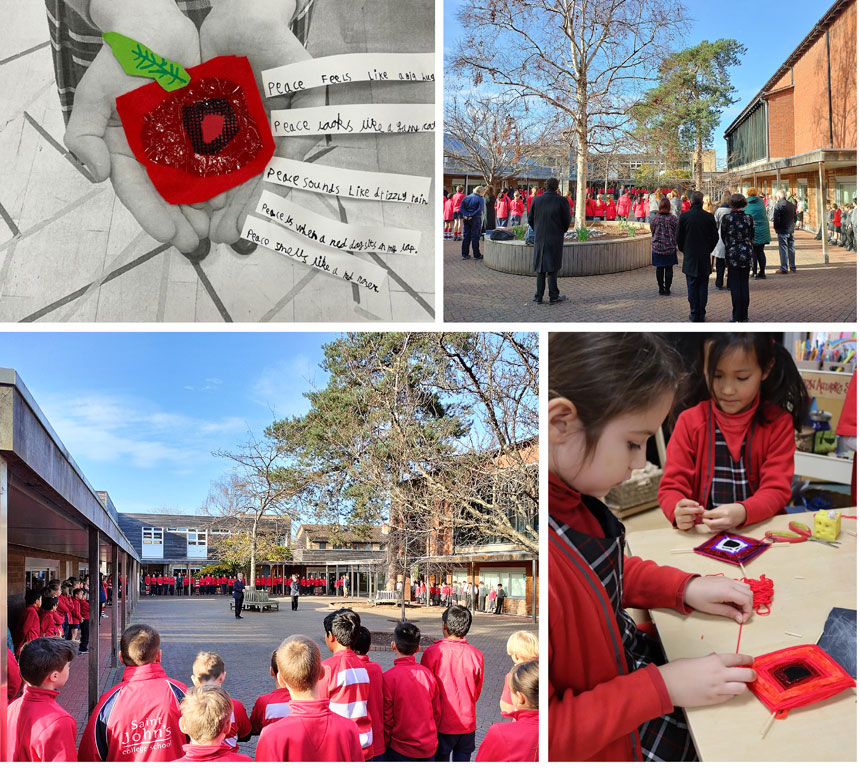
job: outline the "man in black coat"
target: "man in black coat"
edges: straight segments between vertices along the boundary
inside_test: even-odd
[[[787,274],[791,272],[796,272],[794,239],[793,234],[795,228],[796,214],[796,208],[786,197],[786,190],[780,189],[777,194],[778,200],[774,208],[773,217],[773,227],[778,236],[780,268],[775,274]]]
[[[528,222],[535,234],[534,253],[534,270],[537,274],[537,290],[533,300],[537,303],[542,303],[546,282],[549,282],[549,304],[556,304],[567,300],[567,296],[560,296],[557,283],[557,274],[562,264],[564,235],[571,223],[570,207],[567,199],[558,194],[559,181],[555,178],[548,178],[545,184],[545,194],[536,197],[532,202],[528,215]]]
[[[680,215],[677,231],[677,248],[684,253],[682,272],[686,275],[690,313],[690,321],[695,322],[704,322],[707,302],[708,280],[711,270],[710,255],[719,241],[719,236],[714,215],[703,209],[703,194],[699,191],[693,191],[691,198],[691,208]]]

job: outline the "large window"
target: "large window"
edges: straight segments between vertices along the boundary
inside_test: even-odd
[[[190,558],[207,558],[207,531],[189,530],[187,534],[187,556]]]
[[[520,598],[524,599],[526,596],[526,572],[525,568],[503,568],[487,569],[481,568],[479,572],[479,580],[482,580],[486,585],[494,587],[501,583],[508,598]]]
[[[163,558],[163,539],[164,529],[160,527],[142,527],[142,558]]]

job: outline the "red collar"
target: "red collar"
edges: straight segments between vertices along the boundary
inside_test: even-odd
[[[181,746],[185,753],[186,757],[197,760],[206,759],[215,759],[223,755],[230,754],[233,749],[222,741],[221,743],[209,745],[186,744]]]
[[[23,698],[30,700],[52,701],[56,699],[60,691],[33,687],[26,683],[25,684],[25,689]]]
[[[734,461],[740,460],[743,442],[755,417],[761,396],[757,394],[751,406],[744,411],[736,414],[728,414],[719,409],[715,400],[711,399],[710,406],[716,423],[725,438],[730,453]]]
[[[539,719],[539,710],[514,710],[509,714],[512,718],[518,721],[529,721],[533,720],[536,724]]]
[[[394,659],[394,665],[415,665],[416,663],[414,655],[408,655],[410,656],[398,657]]]
[[[156,679],[166,679],[168,676],[158,661],[153,663],[136,666],[127,666],[124,671],[122,679],[123,682],[135,682],[143,680]]]
[[[329,711],[329,698],[315,700],[298,700],[292,699],[290,702],[290,716],[294,715],[311,716],[325,716]]]

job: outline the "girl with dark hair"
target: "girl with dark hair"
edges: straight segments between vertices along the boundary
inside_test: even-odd
[[[657,335],[634,333],[594,333],[586,334],[549,334],[548,466],[549,470],[549,761],[673,761],[697,759],[681,707],[721,703],[747,691],[747,683],[755,679],[750,655],[718,654],[667,662],[659,640],[639,629],[624,607],[673,608],[683,614],[696,610],[745,622],[752,613],[752,592],[745,584],[723,576],[701,577],[636,557],[625,557],[625,527],[598,498],[630,477],[632,470],[645,466],[645,443],[667,417],[683,375],[680,356]]]
[[[664,197],[660,201],[657,211],[651,213],[649,223],[652,236],[652,265],[656,267],[656,271],[659,295],[670,295],[673,276],[673,266],[678,264],[677,253],[677,236],[678,218],[671,213],[671,205],[668,198]]]
[[[730,211],[721,218],[719,230],[720,239],[724,246],[725,260],[728,276],[727,281],[732,299],[732,322],[748,322],[750,267],[755,271],[756,257],[754,249],[755,225],[752,215],[745,212],[746,198],[740,194],[733,194],[729,200]]]
[[[703,376],[698,395],[704,398],[697,405],[681,413],[667,448],[666,464],[657,500],[666,516],[680,530],[687,530],[700,523],[717,532],[763,521],[782,511],[790,499],[795,447],[794,432],[805,422],[809,407],[809,395],[790,353],[765,333],[725,333],[707,337],[703,343],[700,365]]]

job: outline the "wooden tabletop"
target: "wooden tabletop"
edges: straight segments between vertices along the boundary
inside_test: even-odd
[[[755,656],[791,646],[817,643],[831,608],[856,609],[857,552],[856,521],[843,519],[838,549],[814,541],[772,547],[746,566],[747,577],[755,580],[764,574],[774,581],[774,596],[770,615],[754,615],[742,628],[740,652]],[[701,760],[738,761],[856,761],[857,696],[855,687],[814,705],[792,710],[784,720],[776,720],[764,738],[759,734],[769,717],[768,710],[750,691],[720,705],[686,709],[689,726]],[[672,610],[659,609],[651,611],[668,659],[704,656],[712,652],[734,653],[738,639],[738,624],[728,619],[699,613],[683,616]],[[703,575],[721,574],[741,579],[740,568],[693,552],[671,553],[673,549],[698,546],[714,534],[701,525],[686,533],[667,526],[662,529],[630,533],[628,540],[629,553]],[[813,513],[780,515],[764,523],[742,529],[742,534],[761,539],[766,530],[788,530],[788,522],[801,522],[813,527]],[[856,515],[856,508],[840,510],[843,514]]]

